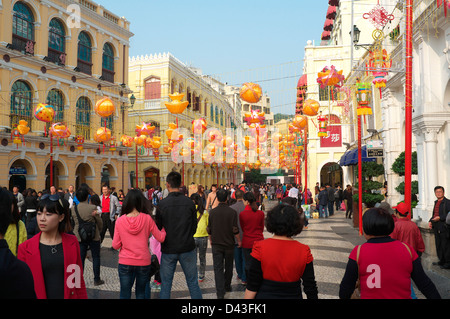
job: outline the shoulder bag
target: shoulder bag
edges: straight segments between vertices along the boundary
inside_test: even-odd
[[[84,221],[79,215],[77,206],[74,206],[74,207],[77,217],[79,225],[78,230],[79,235],[81,243],[88,243],[92,242],[95,236],[96,230],[96,223]]]

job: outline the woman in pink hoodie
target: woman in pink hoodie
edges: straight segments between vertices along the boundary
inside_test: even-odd
[[[120,217],[117,219],[112,247],[119,251],[119,264],[118,269],[120,284],[120,299],[131,299],[131,290],[136,279],[136,299],[144,299],[146,286],[149,285],[149,277],[151,258],[148,244],[150,236],[154,236],[159,242],[164,242],[166,234],[165,229],[159,230],[151,215],[150,203],[139,190],[130,190],[124,200]]]

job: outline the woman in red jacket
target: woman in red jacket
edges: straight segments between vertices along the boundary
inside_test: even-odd
[[[18,258],[26,263],[31,270],[34,281],[36,295],[38,299],[87,299],[87,294],[83,274],[83,269],[80,254],[80,248],[77,238],[73,235],[68,234],[71,230],[69,204],[66,200],[60,199],[59,195],[44,195],[40,201],[37,216],[37,222],[41,232],[19,246]]]
[[[427,299],[442,299],[434,284],[423,270],[420,258],[414,250],[407,244],[393,239],[389,236],[394,231],[394,221],[390,213],[380,208],[374,208],[365,212],[362,219],[364,235],[368,242],[355,248],[350,254],[345,273],[340,285],[339,295],[340,299],[349,299],[353,295],[358,277],[360,281],[360,299],[411,299],[411,278]]]
[[[303,226],[302,218],[298,211],[294,207],[284,204],[280,204],[267,213],[266,222],[267,231],[273,234],[273,237],[262,241],[255,242],[251,255],[250,270],[244,299],[303,299],[301,286],[303,283],[304,291],[308,299],[318,299],[318,291],[314,273],[313,258],[310,248],[306,245],[302,244],[293,238],[302,232]]]
[[[264,228],[264,221],[265,217],[264,212],[258,210],[258,207],[255,196],[252,192],[246,192],[243,197],[245,208],[239,215],[239,220],[243,235],[242,238],[242,248],[244,256],[246,274],[248,274],[250,262],[250,254],[251,254],[254,242],[265,240],[263,234]]]

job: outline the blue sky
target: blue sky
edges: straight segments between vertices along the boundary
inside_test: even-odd
[[[226,0],[222,1],[212,0],[199,0],[183,1],[179,0],[163,1],[123,0],[94,0],[117,15],[126,17],[131,23],[131,31],[135,34],[131,41],[130,56],[169,52],[188,65],[201,68],[204,74],[217,76],[224,82],[237,85],[247,81],[260,82],[261,86],[272,98],[273,112],[294,113],[296,96],[294,89],[302,73],[304,48],[308,40],[313,40],[319,44],[329,0],[259,0]]]

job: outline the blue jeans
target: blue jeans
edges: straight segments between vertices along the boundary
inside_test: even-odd
[[[119,264],[118,269],[120,284],[120,299],[131,299],[131,293],[134,282],[136,279],[136,288],[135,286],[136,299],[145,299],[145,295],[146,287],[149,283],[150,265],[146,266],[134,266]]]
[[[320,217],[324,218],[327,217],[328,217],[328,206],[326,205],[319,205],[319,211]]]
[[[335,215],[334,214],[334,203],[336,202],[332,201],[329,201],[328,204],[328,212],[329,216]]]
[[[234,255],[235,262],[235,266],[238,277],[239,278],[244,282],[248,281],[247,280],[246,278],[245,267],[245,262],[243,254],[242,248],[235,246]]]
[[[160,299],[170,299],[173,279],[177,263],[179,261],[185,276],[187,285],[190,292],[191,299],[202,299],[202,293],[198,285],[197,262],[197,256],[196,249],[189,252],[178,254],[168,254],[162,253],[160,270],[161,280],[161,284]]]
[[[205,275],[206,263],[206,255],[208,243],[208,237],[196,237],[194,238],[196,246],[196,247],[198,254],[200,264],[199,266],[198,273],[199,279],[204,279]]]

